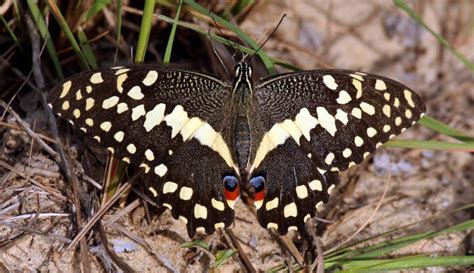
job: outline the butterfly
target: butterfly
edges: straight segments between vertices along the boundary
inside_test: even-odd
[[[222,80],[208,74],[158,65],[136,65],[115,67],[85,72],[73,76],[54,87],[48,95],[49,105],[55,113],[71,123],[112,153],[117,158],[143,170],[152,182],[147,187],[148,193],[161,205],[170,209],[174,218],[182,220],[186,225],[189,236],[193,237],[197,232],[211,234],[217,229],[231,226],[234,216],[234,207],[240,193],[240,184],[254,189],[258,222],[265,228],[273,228],[283,235],[290,230],[304,229],[305,222],[321,210],[338,182],[338,173],[361,162],[381,145],[414,124],[425,113],[425,106],[421,98],[409,88],[396,81],[376,75],[347,70],[314,70],[281,74],[254,82],[252,78],[252,67],[242,60],[235,66],[235,75],[232,81]]]

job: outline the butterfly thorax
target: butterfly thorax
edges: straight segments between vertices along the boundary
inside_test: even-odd
[[[235,68],[235,76],[233,82],[233,104],[235,108],[234,146],[234,150],[239,168],[242,177],[245,177],[247,164],[249,159],[250,149],[250,130],[248,116],[248,112],[253,86],[251,75],[252,71],[250,65],[241,61]]]

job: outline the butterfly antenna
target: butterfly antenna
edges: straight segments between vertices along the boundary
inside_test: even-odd
[[[232,55],[235,61],[235,57],[239,51],[240,45],[235,42],[231,40],[226,40],[228,45],[235,51],[232,54]],[[217,23],[214,16],[214,13],[211,12],[210,15],[218,31],[222,38],[223,37],[225,36],[221,29]]]
[[[211,44],[212,49],[215,55],[218,59],[225,71],[228,77],[228,79],[232,79],[231,78],[230,74],[226,66],[221,57],[217,51],[213,41],[211,37],[211,33],[209,28],[208,31],[208,33]]]
[[[273,37],[279,27],[283,21],[287,14],[283,14],[275,28],[273,30],[263,43],[258,47],[250,57],[248,61],[248,64],[254,56],[258,53],[269,40],[269,39]],[[245,60],[245,58],[250,55],[246,55],[244,58]]]

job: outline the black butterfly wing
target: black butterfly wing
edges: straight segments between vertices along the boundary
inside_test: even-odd
[[[229,146],[232,129],[229,125],[232,120],[229,110],[231,88],[229,84],[203,74],[164,67],[141,65],[140,66],[120,67],[77,74],[52,89],[49,95],[50,105],[54,111],[78,127],[88,136],[94,139],[120,159],[138,167],[144,168],[146,174],[152,176],[154,181],[148,189],[159,203],[171,209],[173,216],[182,220],[187,224],[188,233],[192,237],[196,231],[204,231],[209,234],[214,232],[216,228],[228,226],[232,223],[234,214],[231,202],[227,203],[222,175],[227,174],[235,177],[239,176],[232,151]]]
[[[281,233],[286,233],[290,229],[303,228],[305,221],[314,215],[328,199],[330,193],[338,182],[338,172],[359,163],[379,146],[415,123],[425,111],[425,107],[419,96],[401,83],[382,77],[353,71],[339,70],[317,70],[298,73],[289,73],[266,79],[255,85],[249,120],[251,129],[252,151],[249,169],[251,185],[258,187],[264,179],[264,189],[257,194],[256,203],[259,221],[262,226],[276,229]]]

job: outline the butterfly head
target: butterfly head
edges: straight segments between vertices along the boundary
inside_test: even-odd
[[[235,75],[233,83],[233,90],[234,92],[239,89],[243,88],[249,90],[251,93],[253,87],[251,79],[252,74],[252,70],[251,65],[243,61],[241,61],[236,65],[234,69],[235,71]]]

